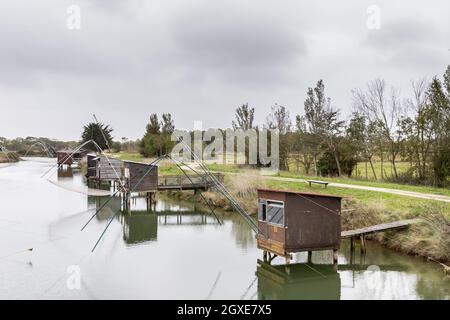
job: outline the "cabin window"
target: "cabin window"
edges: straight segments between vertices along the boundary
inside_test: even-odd
[[[261,199],[259,200],[258,211],[258,220],[262,221],[266,221],[267,208],[266,201],[266,200]]]
[[[275,224],[275,225],[284,226],[284,203],[280,201],[267,201],[267,219],[268,223]]]

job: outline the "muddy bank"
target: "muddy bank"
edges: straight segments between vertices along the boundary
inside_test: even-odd
[[[14,163],[20,161],[20,157],[14,152],[1,153],[0,151],[0,164],[7,163]]]

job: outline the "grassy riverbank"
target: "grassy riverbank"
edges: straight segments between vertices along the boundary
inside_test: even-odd
[[[342,229],[346,230],[364,227],[376,224],[412,218],[420,218],[421,222],[404,231],[386,232],[375,235],[372,239],[380,242],[391,248],[408,253],[432,258],[445,263],[450,262],[450,227],[447,223],[450,219],[450,203],[440,202],[433,200],[417,199],[409,197],[372,191],[330,187],[326,189],[318,187],[311,189],[304,183],[273,180],[242,173],[238,175],[226,175],[225,184],[231,193],[248,212],[255,214],[257,209],[256,204],[256,189],[262,187],[310,192],[323,193],[343,196]],[[208,202],[215,206],[228,210],[233,210],[225,198],[214,192],[208,191],[203,194]],[[188,192],[173,192],[171,196],[184,200],[204,202],[201,197],[195,196]]]

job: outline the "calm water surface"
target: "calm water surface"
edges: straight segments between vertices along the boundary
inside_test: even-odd
[[[75,170],[66,177],[53,175],[50,182],[39,177],[54,164],[54,160],[37,158],[0,168],[0,299],[251,299],[450,299],[450,277],[446,277],[438,266],[423,260],[394,252],[370,242],[365,258],[357,253],[351,260],[347,241],[342,244],[337,271],[331,264],[331,252],[314,252],[312,261],[308,263],[305,254],[296,254],[292,265],[287,269],[280,258],[269,265],[261,261],[262,252],[257,249],[253,232],[237,214],[219,212],[222,226],[207,212],[190,203],[181,203],[159,197],[156,206],[148,209],[144,198],[133,199],[130,212],[120,213],[120,200],[116,198],[109,202],[83,232],[79,230],[90,217],[108,198],[88,196],[82,174]],[[82,283],[79,289],[70,289],[71,272],[79,267]],[[91,254],[92,248],[108,222],[118,212],[96,250]]]

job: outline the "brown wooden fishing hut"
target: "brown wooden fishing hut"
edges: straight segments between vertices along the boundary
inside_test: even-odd
[[[58,150],[57,153],[57,164],[60,165],[71,165],[76,162],[79,162],[82,158],[88,154],[88,151],[84,149],[80,149],[74,152],[74,150],[68,149],[64,149],[62,150]]]
[[[155,194],[158,189],[158,167],[154,165],[131,161],[123,161],[124,169],[124,188],[129,192],[147,192],[147,197],[149,202],[153,202],[155,198]]]
[[[340,218],[342,197],[331,195],[279,190],[263,189],[258,189],[258,226],[261,233],[257,237],[257,246],[264,251],[264,255],[266,259],[267,253],[275,255],[271,259],[278,255],[286,258],[286,263],[290,261],[291,253],[307,251],[310,257],[312,251],[319,250],[333,250],[333,262],[337,264],[337,252],[340,246],[341,232]]]
[[[118,159],[107,157],[101,155],[97,157],[90,160],[92,164],[95,160],[96,166],[96,179],[99,181],[107,181],[111,182],[120,180],[122,175],[122,168],[123,162]]]

